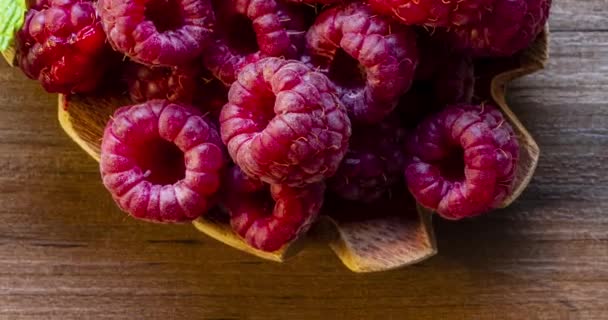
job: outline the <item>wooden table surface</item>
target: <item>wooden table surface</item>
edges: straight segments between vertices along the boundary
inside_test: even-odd
[[[18,72],[0,64],[0,319],[315,319],[319,318],[350,319],[608,319],[608,0],[555,0],[552,19],[551,61],[545,71],[518,81],[510,87],[510,103],[537,140],[543,153],[536,175],[527,191],[512,207],[481,218],[458,223],[435,221],[440,253],[428,261],[406,269],[377,274],[354,274],[347,271],[328,249],[318,244],[284,265],[259,260],[204,237],[189,226],[159,226],[133,221],[117,210],[100,183],[97,165],[63,134],[56,120],[55,100]]]

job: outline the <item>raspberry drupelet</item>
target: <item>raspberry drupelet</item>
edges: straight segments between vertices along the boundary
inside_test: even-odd
[[[346,107],[352,119],[358,122],[373,123],[379,122],[395,108],[399,97],[410,88],[418,61],[418,53],[415,33],[408,28],[394,23],[388,18],[374,14],[365,3],[353,3],[336,6],[328,9],[319,15],[307,35],[307,52],[311,57],[312,64],[329,77],[335,83],[342,101]]]
[[[305,46],[306,23],[303,15],[298,11],[280,2],[273,0],[215,0],[213,4],[218,20],[218,26],[213,44],[206,49],[203,55],[203,64],[219,79],[227,85],[232,84],[241,68],[250,63],[256,62],[265,57],[299,58]]]
[[[448,219],[460,219],[481,214],[499,206],[511,191],[519,154],[519,144],[512,128],[498,109],[489,105],[453,105],[436,114],[431,116],[421,123],[407,142],[407,151],[411,159],[406,166],[405,175],[409,190],[420,204],[435,211],[441,216]]]
[[[101,149],[100,169],[104,184],[120,208],[135,218],[159,223],[184,222],[190,221],[204,214],[213,205],[212,200],[220,185],[221,171],[227,161],[217,129],[194,108],[161,100],[152,100],[142,104],[120,108],[108,123],[104,133]]]
[[[93,3],[85,0],[50,0],[48,1],[37,1],[27,13],[24,24],[17,34],[17,52],[16,59],[20,67],[29,78],[39,80],[42,85],[48,92],[69,94],[90,92],[96,89],[108,67],[104,56],[110,51],[105,44],[106,37]]]
[[[270,184],[283,184],[296,187],[321,181],[335,173],[348,147],[348,141],[351,135],[351,124],[345,109],[336,96],[334,89],[327,77],[312,70],[301,62],[276,58],[266,58],[244,68],[230,89],[228,97],[229,101],[222,110],[220,117],[221,135],[233,160],[247,174]]]
[[[98,7],[104,29],[113,48],[139,63],[154,66],[167,66],[171,67],[188,64],[200,55],[205,46],[209,45],[211,41],[211,36],[215,27],[215,17],[210,0],[98,0]]]
[[[222,204],[231,217],[231,225],[234,231],[242,237],[248,244],[257,249],[269,252],[278,250],[305,233],[315,221],[323,204],[325,187],[323,183],[316,183],[300,188],[295,188],[282,185],[276,185],[268,186],[245,175],[238,167],[235,166],[228,171],[228,178],[224,180],[224,193]]]
[[[370,203],[377,200],[398,182],[402,180],[402,174],[406,158],[403,145],[407,134],[396,116],[390,116],[379,124],[365,126],[361,125],[353,127],[353,134],[351,138],[349,148],[335,176],[328,180],[328,189],[343,198],[349,200]]]

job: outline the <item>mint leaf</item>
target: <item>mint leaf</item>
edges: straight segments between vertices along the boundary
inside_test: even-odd
[[[12,42],[16,31],[22,26],[26,9],[26,5],[25,0],[0,0],[0,51],[6,50]]]

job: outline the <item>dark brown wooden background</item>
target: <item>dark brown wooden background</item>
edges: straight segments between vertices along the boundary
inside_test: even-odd
[[[546,71],[513,83],[510,93],[511,104],[540,144],[542,155],[537,174],[527,191],[511,208],[474,220],[458,223],[436,221],[440,254],[428,261],[406,269],[378,274],[356,275],[346,270],[326,247],[312,247],[285,265],[262,261],[208,239],[189,226],[157,226],[133,221],[117,210],[99,182],[97,164],[77,148],[61,131],[56,120],[55,98],[0,62],[0,319],[317,319],[608,319],[608,0],[556,0],[553,7],[551,61]]]

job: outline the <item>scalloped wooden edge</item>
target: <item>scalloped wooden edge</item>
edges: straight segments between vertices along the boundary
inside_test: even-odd
[[[67,104],[67,97],[61,93],[58,97],[58,118],[60,125],[67,135],[90,156],[96,161],[99,162],[100,160],[100,154],[87,142],[82,139],[77,133],[74,128],[71,120],[72,118],[65,108]]]
[[[507,118],[517,134],[520,145],[520,164],[517,169],[513,191],[503,202],[500,207],[505,208],[515,201],[523,192],[529,184],[537,167],[540,155],[540,148],[532,136],[509,107],[506,101],[507,84],[513,80],[535,72],[544,68],[549,58],[549,28],[547,24],[544,30],[537,38],[533,44],[520,55],[520,67],[497,75],[493,78],[491,86],[491,95]]]
[[[12,46],[11,46],[4,51],[2,51],[2,55],[5,60],[12,66],[16,66],[16,55],[15,48]]]
[[[394,216],[369,222],[364,225],[355,223],[341,223],[328,216],[323,216],[322,219],[332,226],[336,236],[329,241],[329,246],[348,269],[358,273],[381,272],[400,268],[421,262],[433,256],[438,253],[432,222],[432,212],[418,206],[416,216],[412,217],[400,216]],[[360,243],[367,241],[361,239],[361,234],[369,234],[369,241],[375,243]],[[383,235],[389,232],[386,236],[375,238],[372,234]],[[368,229],[362,232],[361,228]]]
[[[325,234],[323,238],[329,245],[346,267],[355,272],[372,272],[383,271],[402,267],[422,261],[436,254],[437,248],[432,225],[432,212],[418,206],[417,217],[412,221],[417,228],[412,229],[417,233],[406,233],[411,230],[402,220],[400,229],[391,231],[403,231],[404,239],[382,248],[376,248],[372,251],[366,249],[360,250],[357,245],[357,235],[361,228],[354,223],[341,223],[326,216],[322,216],[316,228]],[[521,67],[497,75],[492,79],[491,94],[516,130],[522,143],[521,153],[527,160],[523,171],[518,170],[514,192],[502,205],[506,207],[520,195],[529,183],[538,162],[540,151],[536,142],[508,106],[505,99],[506,90],[505,85],[512,80],[534,72],[544,67],[548,58],[548,27],[520,57]],[[196,228],[207,235],[237,249],[271,261],[282,262],[297,254],[311,238],[304,237],[275,252],[269,253],[251,248],[226,225],[204,219],[200,219],[193,222]],[[85,141],[77,132],[73,124],[72,117],[64,108],[68,98],[60,94],[58,104],[58,117],[60,124],[68,136],[95,160],[99,161],[98,145]],[[378,219],[376,225],[366,232],[388,230],[400,224],[394,216],[384,219]],[[14,65],[14,50],[10,49],[2,53],[9,63]],[[404,246],[411,250],[403,251]]]

